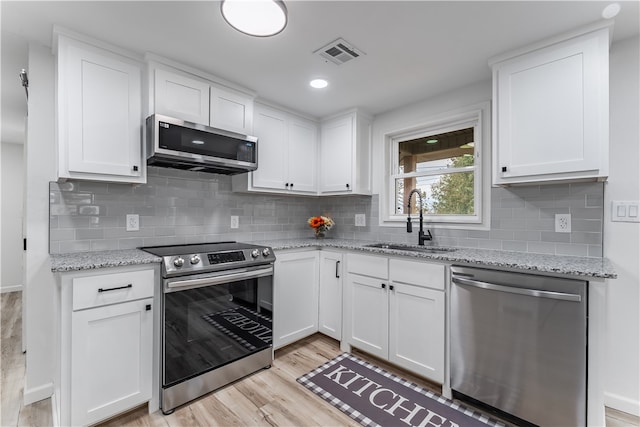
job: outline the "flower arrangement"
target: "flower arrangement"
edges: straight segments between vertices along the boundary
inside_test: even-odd
[[[323,237],[325,232],[332,228],[335,224],[331,218],[327,216],[315,216],[308,219],[307,223],[314,229],[316,237]]]

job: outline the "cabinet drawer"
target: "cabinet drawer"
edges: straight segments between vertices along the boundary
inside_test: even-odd
[[[437,289],[445,290],[445,266],[440,264],[435,264],[424,262],[409,261],[400,259],[391,259],[389,268],[391,281],[399,282]]]
[[[148,270],[80,277],[72,279],[73,291],[73,311],[78,310],[145,298],[153,296],[154,290],[154,271],[151,269]]]
[[[348,272],[366,276],[387,279],[389,271],[388,268],[388,259],[385,257],[370,256],[366,255],[352,254],[348,254],[347,263]]]

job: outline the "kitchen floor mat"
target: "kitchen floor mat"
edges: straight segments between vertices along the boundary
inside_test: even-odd
[[[348,353],[344,353],[301,377],[297,381],[322,398],[364,426],[429,426],[433,425],[466,427],[505,426],[502,422],[489,418],[483,414],[421,387],[358,358]]]

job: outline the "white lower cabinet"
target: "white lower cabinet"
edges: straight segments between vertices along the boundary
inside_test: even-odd
[[[343,282],[342,275],[343,255],[339,252],[320,250],[319,283],[319,296],[318,331],[339,341],[342,339],[342,302]]]
[[[439,383],[444,383],[445,335],[445,266],[422,261],[409,261],[401,259],[354,254],[348,254],[347,259],[348,275],[345,313],[348,344],[374,355],[387,360],[415,373]]]
[[[299,252],[283,253],[276,253],[276,260],[274,268],[274,298],[273,341],[274,349],[282,347],[314,333],[318,331],[318,293],[319,285],[318,264],[319,256],[317,250]]]
[[[387,284],[388,282],[386,278],[369,277],[358,274],[349,273],[347,285],[349,305],[347,309],[347,319],[350,332],[348,338],[349,344],[378,357],[388,359],[388,317],[389,309]]]
[[[112,269],[119,272],[67,273],[59,275],[60,315],[60,372],[58,384],[60,425],[90,425],[107,419],[151,400],[152,396],[154,313],[154,269],[131,270],[125,269]]]

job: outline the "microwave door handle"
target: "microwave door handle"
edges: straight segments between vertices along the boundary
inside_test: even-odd
[[[273,274],[273,267],[269,267],[260,269],[233,273],[225,273],[221,275],[207,277],[203,278],[170,281],[168,281],[166,286],[170,290],[178,290],[182,288],[189,288],[225,284],[235,281],[244,280],[268,276]]]

